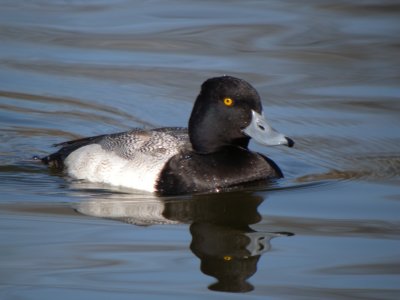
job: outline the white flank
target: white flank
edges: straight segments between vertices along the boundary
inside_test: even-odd
[[[92,144],[80,148],[71,153],[65,160],[68,175],[76,179],[83,179],[91,182],[111,184],[111,185],[120,186],[151,192],[155,192],[155,183],[164,165],[175,153],[170,155],[158,156],[137,152],[133,159],[126,159],[110,151],[106,151],[99,144]]]

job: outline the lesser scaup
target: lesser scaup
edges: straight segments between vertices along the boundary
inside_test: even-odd
[[[246,81],[229,76],[207,79],[202,85],[191,114],[188,129],[171,127],[148,130],[136,129],[126,132],[96,136],[66,142],[55,145],[63,147],[58,151],[41,159],[43,163],[59,169],[64,169],[72,178],[154,192],[160,195],[168,195],[205,192],[216,192],[251,182],[283,177],[281,170],[273,161],[263,155],[249,150],[248,145],[251,137],[263,145],[285,145],[292,147],[294,142],[269,126],[262,113],[262,105],[257,91]]]

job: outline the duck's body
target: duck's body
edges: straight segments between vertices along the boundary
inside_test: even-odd
[[[109,184],[117,186],[121,186],[151,192],[155,192],[155,183],[157,178],[167,161],[186,147],[190,146],[187,129],[183,128],[158,128],[160,129],[146,130],[136,129],[126,132],[87,138],[71,141],[57,145],[62,147],[59,151],[42,159],[46,163],[59,169],[63,168],[67,170],[68,175],[76,179],[81,179],[89,181]]]
[[[162,128],[150,130],[136,129],[126,132],[80,139],[59,144],[62,148],[57,152],[43,158],[43,162],[51,166],[66,170],[67,174],[73,178],[131,188],[165,195],[204,192],[214,192],[251,182],[273,178],[279,178],[283,176],[278,166],[271,160],[260,154],[251,151],[247,148],[251,135],[256,135],[256,139],[260,139],[257,130],[271,139],[265,143],[293,145],[293,141],[271,130],[261,117],[261,103],[255,90],[245,81],[227,76],[210,79],[203,84],[201,92],[196,101],[189,123],[189,129],[181,128]]]

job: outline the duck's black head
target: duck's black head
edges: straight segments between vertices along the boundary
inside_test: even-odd
[[[293,141],[274,131],[266,122],[262,115],[262,106],[259,94],[249,83],[243,80],[229,76],[222,76],[209,79],[202,84],[200,93],[197,98],[189,121],[189,135],[194,151],[201,153],[210,153],[215,152],[226,146],[232,145],[247,148],[250,138],[253,137],[258,141],[267,145],[284,144],[292,147]]]

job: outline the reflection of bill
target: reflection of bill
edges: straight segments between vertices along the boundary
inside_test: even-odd
[[[201,271],[205,274],[216,278],[217,282],[208,287],[212,290],[231,292],[245,292],[253,290],[253,286],[246,281],[257,271],[257,263],[262,254],[270,249],[270,241],[273,237],[292,234],[286,233],[255,232],[249,225],[259,222],[262,218],[256,209],[264,199],[260,197],[249,193],[241,193],[231,193],[195,196],[163,200],[159,198],[138,199],[130,198],[127,194],[117,195],[111,195],[106,198],[86,201],[79,204],[77,210],[84,214],[99,217],[116,219],[136,225],[169,224],[186,223],[190,224],[190,230],[192,237],[191,250],[201,261]]]

